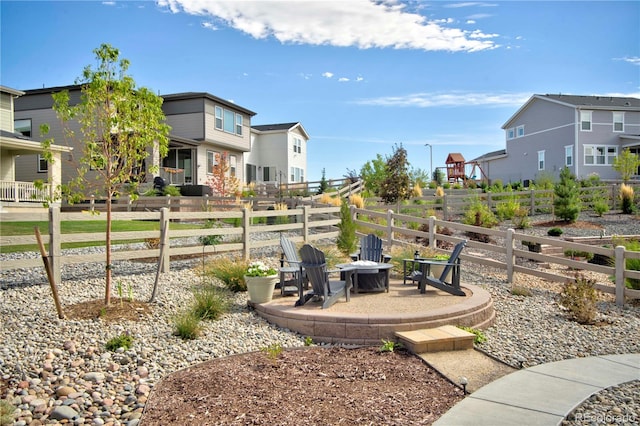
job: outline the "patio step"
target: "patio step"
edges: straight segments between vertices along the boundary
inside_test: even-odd
[[[433,352],[472,349],[475,335],[452,325],[446,325],[435,328],[396,332],[395,334],[399,341],[411,352],[417,354]]]

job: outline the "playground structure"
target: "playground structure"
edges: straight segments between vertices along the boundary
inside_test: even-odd
[[[448,182],[453,183],[460,181],[465,182],[465,183],[470,180],[477,181],[488,181],[488,178],[477,161],[472,161],[466,162],[461,153],[449,153],[446,160],[447,178]],[[467,167],[472,166],[469,174],[466,173]],[[480,180],[477,176],[476,167],[480,174]]]

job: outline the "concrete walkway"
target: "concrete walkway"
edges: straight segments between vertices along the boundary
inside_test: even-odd
[[[640,380],[640,354],[622,354],[620,355],[607,355],[559,361],[532,367],[509,374],[479,389],[454,406],[434,424],[440,426],[477,425],[559,425],[569,413],[591,395],[609,387],[635,380]]]

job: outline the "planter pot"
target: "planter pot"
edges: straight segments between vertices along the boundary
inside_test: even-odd
[[[445,262],[444,260],[441,264],[437,261],[433,261],[431,262],[435,262],[430,265],[430,275],[435,278],[440,278],[446,266]],[[451,275],[452,271],[451,269],[445,278],[446,283],[447,282],[451,282]]]
[[[244,276],[245,284],[246,282],[250,302],[255,303],[266,303],[272,300],[272,298],[276,283],[278,282],[278,275],[271,275],[273,276],[259,277],[254,277]]]

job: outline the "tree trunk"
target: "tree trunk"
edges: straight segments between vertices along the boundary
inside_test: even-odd
[[[110,302],[111,294],[111,226],[112,200],[110,192],[107,197],[106,204],[106,237],[105,241],[106,257],[106,263],[105,270],[106,274],[105,293],[105,306],[109,306]]]

